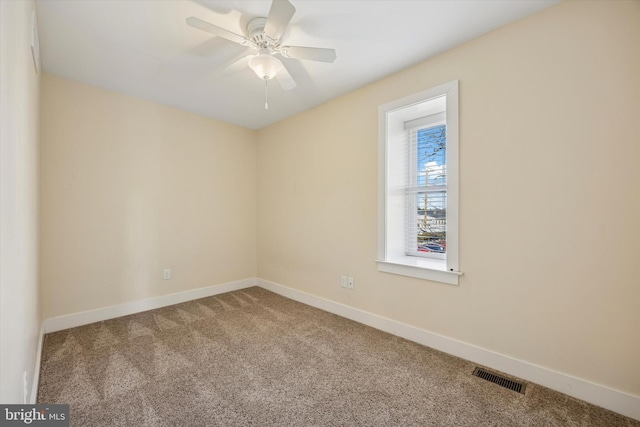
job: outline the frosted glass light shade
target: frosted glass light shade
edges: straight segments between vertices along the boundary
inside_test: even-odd
[[[249,66],[260,78],[268,80],[273,78],[283,67],[283,64],[276,58],[269,54],[261,53],[249,59]]]

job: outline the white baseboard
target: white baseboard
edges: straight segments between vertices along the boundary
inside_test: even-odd
[[[37,352],[36,356],[35,365],[32,378],[31,393],[29,399],[29,404],[36,404],[37,397],[39,384],[39,378],[41,362],[42,350],[44,342],[45,325],[43,320],[39,333],[38,340]]]
[[[248,279],[186,291],[155,297],[145,299],[119,305],[110,306],[102,308],[50,318],[44,321],[44,332],[48,333],[88,324],[159,308],[210,296],[251,287],[256,285],[256,278],[250,278]]]
[[[342,304],[261,279],[257,279],[256,284],[263,288],[291,299],[355,321],[409,340],[482,365],[543,386],[640,421],[640,396],[635,396],[530,363],[418,328]]]

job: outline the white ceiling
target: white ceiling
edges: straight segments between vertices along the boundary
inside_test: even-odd
[[[254,129],[260,128],[320,104],[408,67],[499,27],[555,4],[558,0],[441,0],[386,1],[290,0],[297,10],[283,38],[283,44],[334,48],[338,52],[334,64],[282,59],[297,83],[297,88],[285,92],[275,80],[269,84],[269,110],[264,110],[264,83],[248,68],[230,75],[221,71],[221,67],[247,53],[244,47],[186,25],[185,18],[194,16],[239,34],[245,34],[246,25],[252,18],[269,15],[270,1],[150,0],[37,0],[37,8],[42,68],[50,73]]]

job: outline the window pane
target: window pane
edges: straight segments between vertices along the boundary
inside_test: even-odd
[[[417,183],[419,186],[446,185],[446,125],[440,125],[424,129],[420,129],[417,133]]]
[[[426,253],[446,253],[446,191],[441,188],[446,185],[446,125],[440,125],[418,130],[417,135],[417,180],[416,184],[420,187],[426,187],[424,191],[418,192],[416,197],[417,215],[417,247],[419,252]],[[438,191],[429,191],[428,187],[440,186]]]
[[[433,192],[421,192],[417,194],[416,207],[417,205],[417,243],[418,251],[426,253],[446,253],[446,191],[437,191]]]

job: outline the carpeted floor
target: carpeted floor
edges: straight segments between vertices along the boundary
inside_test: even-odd
[[[524,395],[472,376],[474,364],[288,299],[256,287],[45,335],[37,403],[66,403],[71,404],[71,426],[475,426],[640,426],[638,422],[533,384],[528,384]]]

